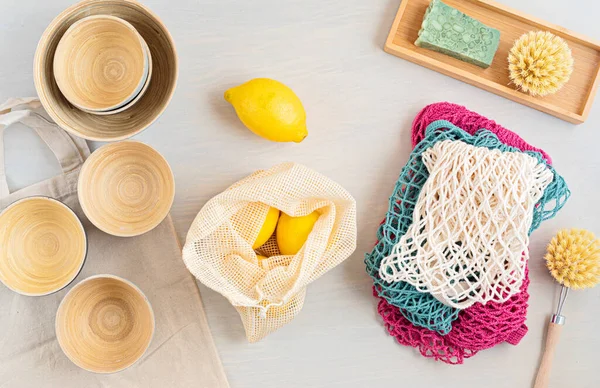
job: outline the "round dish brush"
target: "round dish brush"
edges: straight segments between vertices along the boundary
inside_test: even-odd
[[[580,229],[571,229],[569,230],[562,230],[553,238],[548,246],[545,258],[547,266],[551,274],[561,285],[561,290],[556,312],[551,318],[548,328],[544,352],[535,381],[534,388],[547,388],[554,353],[565,319],[561,312],[570,289],[581,289],[595,287],[600,281],[600,242],[591,231]]]
[[[546,31],[532,31],[521,36],[514,44],[509,53],[508,59],[510,80],[520,89],[533,96],[543,96],[557,92],[569,79],[573,70],[573,60],[571,51],[565,40]]]

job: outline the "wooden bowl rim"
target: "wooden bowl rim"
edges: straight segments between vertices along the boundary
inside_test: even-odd
[[[132,140],[126,140],[124,141],[106,144],[102,146],[92,153],[86,160],[81,168],[77,184],[77,190],[80,206],[90,222],[96,227],[107,234],[119,237],[135,237],[146,233],[152,230],[162,223],[169,214],[171,208],[174,202],[176,189],[174,175],[171,167],[167,160],[159,151],[147,144],[140,141]],[[137,231],[133,233],[122,233],[116,232],[96,223],[93,219],[94,218],[89,216],[90,212],[86,204],[86,199],[83,195],[84,190],[82,190],[83,182],[88,171],[89,166],[92,162],[93,158],[100,158],[100,154],[99,151],[120,146],[125,146],[128,144],[137,144],[146,147],[157,154],[165,163],[172,183],[172,188],[169,200],[169,210],[166,215],[149,228],[146,230]]]
[[[167,103],[157,111],[153,119],[135,130],[125,134],[110,136],[96,136],[85,134],[70,126],[57,114],[51,109],[45,109],[50,117],[62,128],[68,132],[76,136],[90,141],[115,142],[128,139],[142,132],[154,123],[165,111],[173,97],[177,86],[179,75],[179,60],[176,47],[172,36],[169,30],[159,17],[149,8],[143,4],[135,0],[120,0],[120,2],[132,4],[144,10],[156,23],[162,27],[160,32],[168,40],[173,53],[174,73],[173,86],[166,98]],[[34,84],[37,94],[44,107],[51,106],[48,101],[45,94],[46,90],[42,85],[42,74],[36,70],[41,69],[42,55],[41,49],[48,44],[50,38],[65,19],[75,13],[78,9],[88,5],[99,4],[104,3],[104,0],[84,0],[80,2],[72,5],[64,10],[52,20],[43,33],[39,40],[35,50],[33,71]]]
[[[152,306],[144,292],[136,285],[132,282],[119,276],[110,274],[96,274],[88,277],[80,281],[69,290],[62,299],[58,306],[55,321],[55,335],[59,344],[59,346],[68,359],[80,368],[93,373],[102,374],[111,374],[120,372],[136,364],[145,354],[153,341],[156,329],[156,319]],[[116,280],[126,284],[133,288],[135,292],[142,296],[149,310],[152,323],[150,338],[144,350],[140,356],[130,364],[116,370],[108,371],[99,371],[84,367],[75,360],[65,351],[61,343],[59,333],[59,313],[68,297],[79,287],[88,282],[99,278]]]
[[[53,290],[42,293],[29,293],[20,291],[15,289],[6,283],[0,277],[0,282],[12,291],[24,296],[29,296],[33,297],[51,295],[69,286],[77,277],[80,274],[87,259],[88,251],[88,240],[87,233],[80,219],[70,207],[58,200],[48,196],[30,196],[15,201],[13,202],[0,212],[0,217],[7,211],[20,203],[32,200],[47,200],[51,202],[57,203],[73,215],[78,222],[79,226],[83,232],[84,244],[85,249],[82,257],[80,266],[71,279],[69,280],[63,285]]]
[[[108,20],[116,22],[127,28],[137,39],[142,52],[145,70],[139,80],[135,89],[127,96],[113,106],[98,109],[85,106],[80,102],[74,102],[66,95],[56,79],[56,71],[54,71],[55,81],[60,91],[71,104],[77,108],[90,113],[116,110],[128,104],[136,98],[147,83],[149,76],[150,58],[148,54],[149,50],[144,39],[135,28],[132,24],[125,20],[111,15],[91,15],[78,20],[69,26],[61,38],[57,46],[57,50],[62,41],[80,25],[87,22],[94,21],[100,22]],[[55,54],[52,66],[54,68],[58,57]]]

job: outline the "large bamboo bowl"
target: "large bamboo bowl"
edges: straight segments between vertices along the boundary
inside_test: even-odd
[[[84,263],[87,251],[87,241],[84,229],[79,219],[71,209],[57,200],[44,197],[30,197],[18,201],[8,206],[0,215],[0,280],[10,289],[21,294],[31,296],[43,296],[57,291],[70,284],[80,271]]]
[[[150,345],[155,327],[154,313],[149,302],[141,290],[129,281],[112,275],[97,275],[86,279],[74,286],[63,299],[57,311],[55,326],[57,339],[62,350],[73,363],[86,370],[97,373],[114,373],[127,368],[140,359]]]
[[[70,103],[81,109],[93,112],[115,110],[129,103],[140,93],[148,78],[150,64],[145,42],[132,25],[125,20],[107,15],[95,15],[78,20],[69,27],[59,42],[54,56],[53,69],[55,80],[61,92]]]
[[[167,29],[157,16],[139,2],[131,0],[86,0],[65,10],[52,21],[40,39],[34,59],[34,80],[38,96],[47,112],[57,124],[74,135],[90,140],[103,141],[116,141],[125,139],[141,132],[156,120],[166,108],[174,92],[178,75],[178,64],[174,43]],[[152,59],[152,78],[144,95],[130,108],[121,112],[109,115],[97,115],[80,110],[70,104],[60,91],[55,81],[53,70],[54,53],[60,40],[67,29],[75,22],[85,17],[102,14],[115,16],[131,23],[148,45]]]
[[[94,152],[86,161],[81,169],[78,184],[78,195],[83,211],[91,222],[101,230],[112,235],[123,237],[135,236],[148,232],[160,224],[168,214],[174,199],[175,189],[174,177],[169,165],[162,155],[148,145],[133,140],[105,145]]]

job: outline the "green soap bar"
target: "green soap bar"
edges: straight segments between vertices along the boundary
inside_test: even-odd
[[[487,26],[439,0],[432,0],[425,14],[415,45],[424,48],[439,52],[469,63],[485,68],[489,67],[499,46],[500,32],[496,29]]]

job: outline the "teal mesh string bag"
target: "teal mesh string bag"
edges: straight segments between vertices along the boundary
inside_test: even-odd
[[[502,143],[495,134],[485,129],[480,129],[473,136],[446,120],[440,120],[431,123],[427,128],[424,139],[416,145],[400,175],[390,199],[387,213],[384,221],[377,230],[378,242],[370,253],[365,256],[366,271],[373,279],[376,292],[389,303],[399,308],[403,316],[416,326],[420,326],[444,335],[450,332],[453,321],[457,319],[460,310],[444,305],[429,294],[420,292],[413,286],[405,282],[388,283],[379,278],[379,268],[382,260],[391,253],[393,247],[407,231],[413,220],[413,211],[422,188],[429,175],[421,157],[422,153],[439,141],[449,140],[454,141],[461,141],[474,146],[500,150],[504,152],[524,152],[515,148]],[[539,227],[542,222],[553,217],[563,207],[571,194],[564,180],[546,161],[540,153],[531,151],[524,151],[544,165],[552,172],[554,178],[536,205],[529,234]]]

